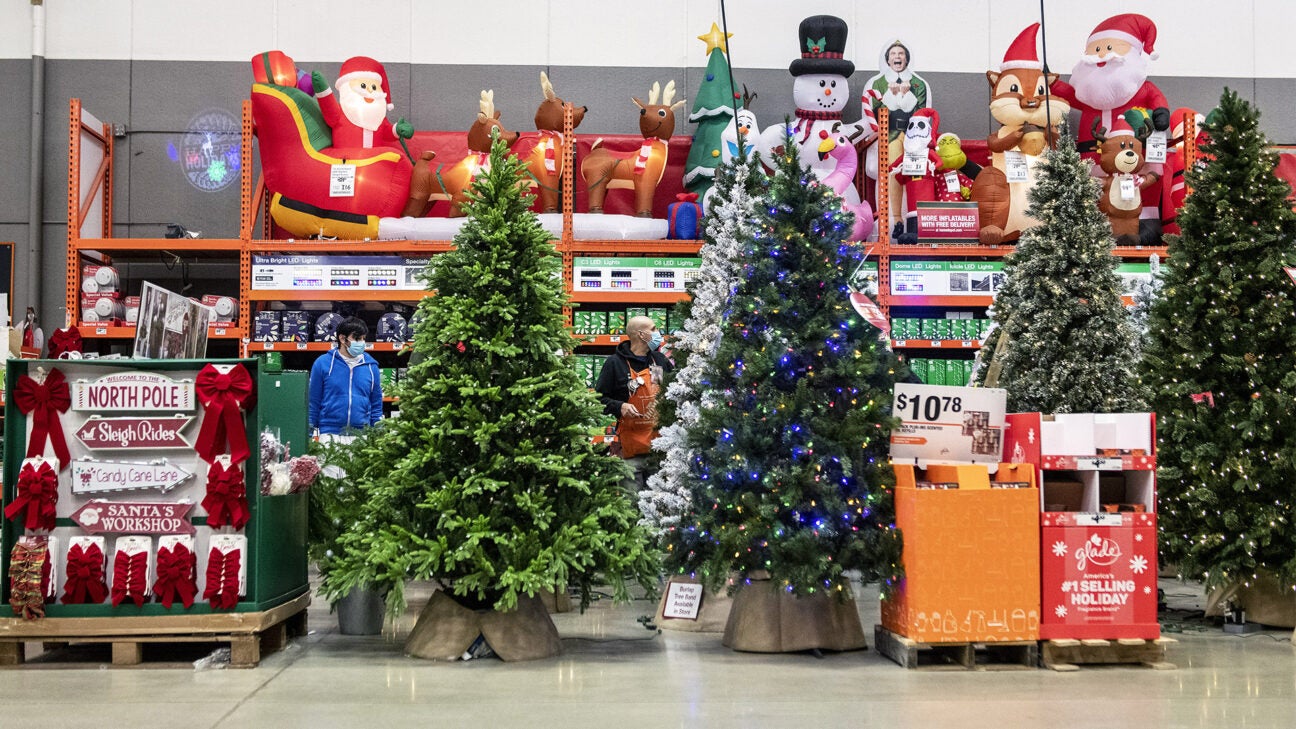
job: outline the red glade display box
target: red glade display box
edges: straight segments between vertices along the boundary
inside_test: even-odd
[[[1038,465],[1040,486],[1041,610],[1040,639],[1155,639],[1161,637],[1157,616],[1157,563],[1155,417],[1149,413],[1091,414],[1057,414],[1007,414],[1003,454]]]

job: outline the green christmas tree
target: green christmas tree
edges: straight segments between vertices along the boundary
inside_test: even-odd
[[[1277,156],[1258,127],[1259,111],[1228,89],[1205,126],[1204,165],[1186,172],[1191,191],[1179,216],[1183,235],[1170,245],[1162,289],[1150,313],[1150,339],[1145,349],[1144,372],[1158,417],[1158,476],[1161,543],[1166,557],[1180,565],[1184,575],[1203,578],[1209,587],[1248,582],[1264,569],[1289,586],[1296,584],[1296,530],[1292,514],[1296,498],[1296,290],[1283,267],[1293,265],[1292,241],[1296,239],[1296,215],[1292,213],[1289,186],[1274,176]]]
[[[853,314],[847,280],[862,258],[861,248],[846,243],[854,217],[841,211],[840,200],[791,155],[781,155],[767,197],[757,202],[756,229],[714,360],[702,378],[714,395],[703,398],[698,421],[689,430],[699,449],[692,468],[693,500],[678,526],[667,532],[668,565],[679,572],[695,574],[714,590],[733,572],[746,579],[767,571],[776,584],[800,596],[844,589],[844,572],[857,569],[867,581],[897,575],[901,539],[894,526],[893,475],[887,460],[890,392],[895,376],[895,360],[881,345],[877,329]]]
[[[602,407],[581,380],[568,355],[576,343],[564,325],[560,259],[530,207],[522,182],[523,167],[498,138],[492,147],[489,168],[472,186],[468,220],[454,240],[455,249],[436,258],[425,275],[426,286],[438,294],[420,302],[421,321],[412,348],[423,359],[410,367],[408,381],[399,388],[401,415],[383,431],[383,439],[394,439],[397,454],[386,471],[365,484],[368,510],[339,540],[345,552],[334,559],[324,584],[325,594],[338,597],[359,584],[389,590],[389,610],[403,609],[403,584],[410,579],[438,579],[463,601],[508,610],[520,597],[563,584],[580,586],[586,603],[594,579],[607,579],[619,597],[625,597],[627,575],[651,586],[659,574],[631,496],[620,488],[626,466],[589,439]]]
[[[1138,409],[1141,405],[1133,355],[1135,337],[1122,302],[1110,224],[1097,207],[1098,188],[1070,137],[1064,134],[1056,149],[1047,152],[1038,169],[1038,181],[1029,193],[1029,213],[1040,223],[1024,232],[1014,251],[1005,258],[1006,280],[996,296],[993,314],[996,325],[978,371],[978,384],[985,384],[987,374],[999,376],[997,386],[1007,389],[1009,412],[1120,412]],[[990,367],[992,356],[1000,360]]]
[[[697,124],[689,154],[685,164],[684,184],[687,191],[699,194],[699,201],[713,185],[715,172],[721,161],[721,135],[734,117],[736,107],[742,107],[736,100],[734,87],[726,57],[726,39],[713,23],[711,33],[698,37],[708,43],[708,62],[688,120]]]

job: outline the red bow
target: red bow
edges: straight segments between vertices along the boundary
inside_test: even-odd
[[[104,564],[104,555],[96,544],[91,543],[84,550],[81,545],[73,545],[68,552],[66,565],[67,577],[62,603],[67,604],[100,604],[107,598],[108,590],[105,583]]]
[[[177,597],[186,609],[191,608],[197,595],[196,578],[196,555],[183,544],[177,542],[171,550],[160,548],[157,555],[157,570],[158,578],[153,587],[153,593],[159,597],[164,607],[170,609]]]
[[[214,365],[208,364],[196,375],[195,386],[197,397],[206,410],[195,447],[200,457],[211,464],[218,455],[224,454],[227,438],[233,462],[239,463],[251,456],[241,409],[248,405],[253,392],[253,380],[243,365],[236,364],[226,373],[219,372]]]
[[[1195,393],[1188,395],[1195,404],[1199,404],[1206,402],[1213,409],[1215,405],[1213,395],[1209,390],[1201,393]]]
[[[247,499],[244,474],[236,464],[227,468],[219,461],[212,464],[208,471],[207,491],[201,505],[208,513],[208,526],[217,528],[228,525],[236,529],[242,529],[250,518],[250,511]]]
[[[60,359],[64,353],[83,353],[83,341],[77,326],[55,330],[48,339],[48,358],[53,359]]]
[[[232,609],[237,606],[239,598],[239,573],[241,558],[241,550],[235,550],[225,553],[218,548],[213,547],[209,554],[204,595],[214,609]]]
[[[26,510],[25,528],[29,530],[53,530],[56,522],[56,505],[58,497],[57,475],[48,462],[42,462],[38,467],[31,464],[25,464],[20,471],[16,491],[18,496],[4,511],[5,518],[14,519],[20,511]]]
[[[43,455],[47,437],[52,445],[62,470],[70,464],[70,458],[58,413],[67,411],[71,405],[70,391],[63,374],[57,369],[51,369],[43,384],[27,375],[20,376],[14,391],[14,400],[21,413],[33,415],[33,427],[28,444],[27,457]]]
[[[115,608],[128,598],[134,602],[137,607],[142,607],[146,598],[147,582],[148,552],[141,552],[131,555],[118,551],[114,558],[112,594],[112,604]]]
[[[687,193],[677,193],[676,197],[679,202],[697,202],[699,195],[696,193],[689,192]]]

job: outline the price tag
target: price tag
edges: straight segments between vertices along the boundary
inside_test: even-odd
[[[1005,174],[1007,182],[1012,183],[1022,183],[1029,182],[1029,169],[1026,157],[1022,152],[1015,150],[1004,151]]]
[[[106,327],[96,327],[95,331],[96,335],[105,335],[109,332]]]
[[[309,345],[304,342],[296,343],[296,350],[300,351],[308,349]]]
[[[898,462],[978,463],[999,463],[1002,455],[1002,438],[1006,405],[1006,391],[998,388],[976,388],[898,383],[895,388],[892,413],[902,421],[891,437],[891,457]]]
[[[962,340],[962,348],[970,348],[974,346],[974,342],[971,340]]]
[[[1133,200],[1136,196],[1136,189],[1133,177],[1127,175],[1121,177],[1119,181],[1119,195],[1122,200]]]
[[[951,171],[945,173],[944,177],[946,189],[950,193],[961,194],[961,186],[959,181],[957,172]]]
[[[329,193],[330,197],[354,197],[355,188],[356,166],[347,164],[332,164],[330,170],[330,188]]]
[[[1145,161],[1149,163],[1164,163],[1167,158],[1167,134],[1163,131],[1156,131],[1151,134],[1146,141],[1144,153]]]
[[[894,340],[893,345],[895,347],[904,347],[908,346],[908,341],[904,339],[897,339],[899,340]]]
[[[1071,517],[1077,526],[1122,526],[1125,520],[1123,515],[1119,513],[1095,512],[1097,513],[1076,513]]]
[[[920,176],[924,175],[926,171],[927,161],[927,156],[924,154],[905,152],[901,168],[902,175]]]
[[[622,337],[619,335],[613,335],[609,338],[611,343],[619,343],[622,341]]]
[[[214,328],[214,336],[226,336],[226,328]]]
[[[265,351],[273,351],[275,348],[275,342],[266,342],[262,345]]]

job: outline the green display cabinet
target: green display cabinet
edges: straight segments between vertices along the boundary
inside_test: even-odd
[[[46,618],[200,615],[218,612],[263,612],[301,597],[308,592],[306,548],[308,495],[261,496],[259,434],[267,429],[289,445],[294,456],[305,452],[308,438],[306,423],[308,375],[302,372],[262,373],[255,359],[201,360],[90,360],[8,360],[5,379],[6,393],[12,395],[22,376],[57,369],[63,374],[73,394],[73,406],[60,415],[60,424],[72,462],[85,459],[142,464],[162,459],[193,474],[170,490],[144,489],[88,494],[73,494],[71,468],[60,469],[55,529],[47,533],[58,540],[59,549],[50,551],[59,579],[57,595],[61,597],[68,540],[89,532],[70,517],[91,499],[113,502],[193,502],[188,518],[194,528],[198,595],[192,607],[185,609],[178,601],[169,609],[152,599],[139,608],[129,600],[114,608],[110,603],[65,605],[60,600],[46,604]],[[207,465],[191,446],[161,450],[105,448],[106,443],[84,440],[78,433],[92,417],[111,418],[193,416],[179,433],[188,444],[196,442],[206,412],[196,401],[190,408],[149,407],[133,410],[120,404],[99,410],[92,401],[78,400],[76,392],[110,375],[134,373],[161,376],[178,383],[192,383],[200,370],[207,365],[241,365],[251,376],[255,388],[253,405],[242,412],[251,454],[242,465],[250,518],[242,530],[209,527],[201,503],[206,492]],[[232,610],[213,610],[203,597],[207,543],[213,533],[237,533],[247,536],[245,593]],[[6,397],[3,474],[3,505],[16,499],[16,484],[27,449],[31,418],[20,411],[14,397]],[[3,591],[0,618],[14,615],[10,604],[10,553],[18,539],[25,534],[23,515],[0,521],[0,581]],[[104,532],[108,583],[111,588],[114,540],[125,533]],[[152,551],[156,554],[158,536],[154,533]]]

